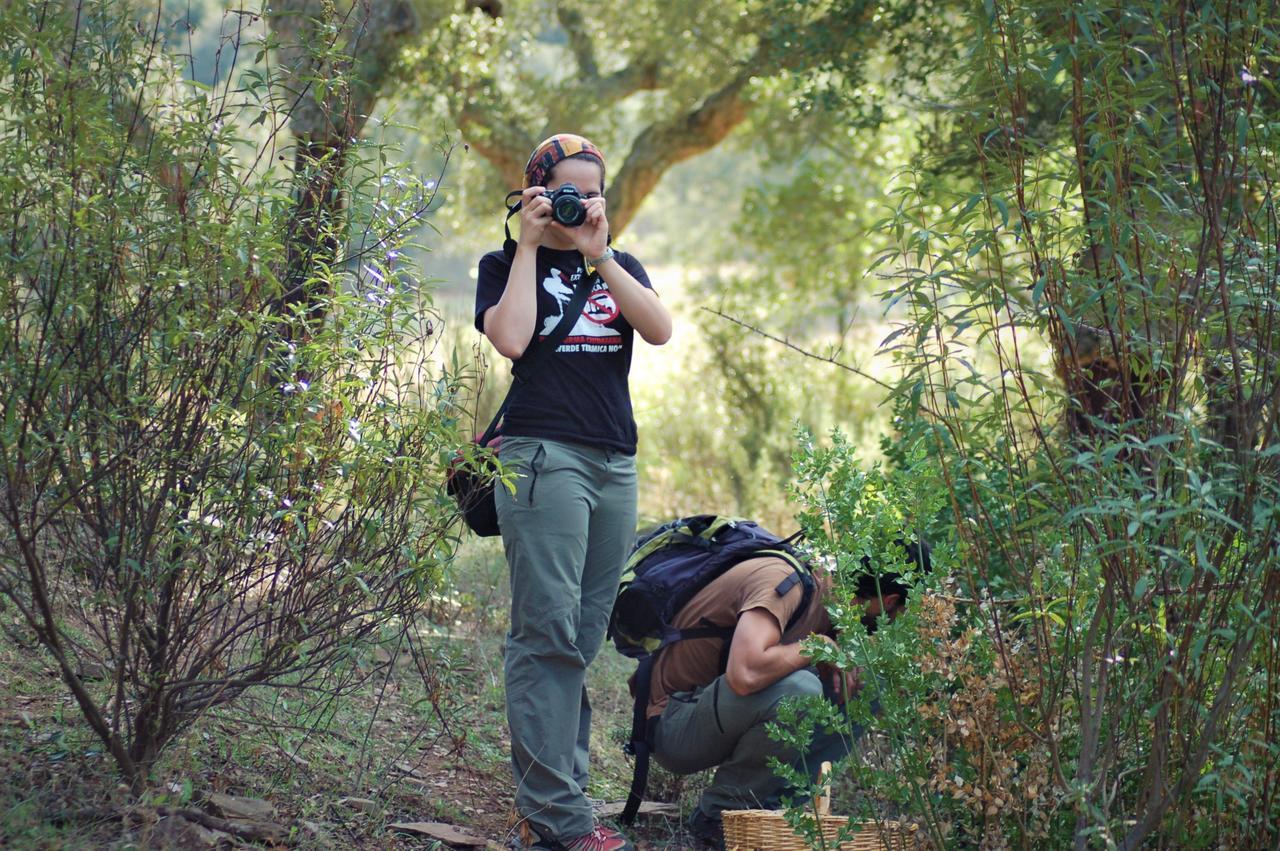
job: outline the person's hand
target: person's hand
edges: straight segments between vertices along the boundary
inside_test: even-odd
[[[825,686],[829,686],[832,693],[836,695],[841,703],[857,693],[862,688],[861,677],[862,671],[859,667],[845,672],[831,663],[818,663],[816,667],[819,675]]]
[[[545,196],[545,187],[533,186],[522,191],[521,200],[519,244],[534,247],[540,245],[547,226],[553,222],[551,202]]]
[[[578,227],[565,227],[557,223],[552,224],[587,258],[597,258],[604,254],[608,245],[609,228],[605,211],[605,198],[601,196],[585,199],[583,203],[586,214],[585,222]]]

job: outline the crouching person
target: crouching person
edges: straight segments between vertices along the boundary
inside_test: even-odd
[[[815,635],[831,639],[833,629],[824,602],[832,587],[829,573],[817,570],[814,592],[804,612],[802,585],[791,580],[797,570],[782,558],[766,556],[741,561],[702,589],[679,611],[673,625],[682,631],[702,627],[732,627],[730,638],[708,637],[680,641],[666,648],[653,665],[647,714],[652,732],[653,758],[667,770],[683,775],[715,767],[714,777],[689,820],[690,832],[710,846],[723,848],[722,812],[726,810],[779,807],[790,787],[768,765],[774,757],[815,779],[823,761],[836,761],[849,753],[852,742],[838,733],[819,730],[807,753],[799,754],[770,738],[765,727],[776,718],[781,701],[791,697],[822,696],[838,701],[858,687],[856,674],[814,664],[802,654],[800,640]],[[858,585],[856,602],[867,609],[863,622],[871,631],[881,613],[891,618],[905,605],[907,590],[896,573],[880,576],[868,575]],[[928,548],[907,545],[909,560],[928,570]]]

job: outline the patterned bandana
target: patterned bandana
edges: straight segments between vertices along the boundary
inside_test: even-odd
[[[525,168],[524,187],[537,186],[544,186],[548,175],[555,165],[561,161],[576,154],[584,153],[598,160],[603,168],[604,164],[604,156],[593,143],[581,136],[566,133],[551,136],[538,145],[531,156]]]

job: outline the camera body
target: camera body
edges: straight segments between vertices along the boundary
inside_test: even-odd
[[[573,183],[564,183],[546,195],[551,204],[553,220],[567,227],[576,227],[582,225],[586,217],[586,213],[583,196]]]

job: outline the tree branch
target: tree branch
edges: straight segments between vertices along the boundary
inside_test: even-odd
[[[702,307],[702,310],[729,321],[751,332],[767,339],[781,344],[805,357],[823,362],[837,367],[867,379],[883,389],[892,392],[895,388],[884,381],[859,368],[845,363],[833,357],[828,357],[816,354],[793,343],[789,339],[781,338],[714,308]]]
[[[611,229],[616,234],[626,229],[643,201],[670,167],[716,146],[744,121],[752,107],[745,93],[751,78],[827,60],[787,46],[807,34],[821,34],[824,41],[835,41],[846,47],[858,42],[874,9],[869,3],[864,15],[830,15],[813,21],[799,33],[791,29],[772,38],[762,38],[750,57],[730,69],[728,79],[689,110],[650,124],[636,138],[606,191]],[[502,105],[495,80],[488,78],[472,89],[485,97],[468,97],[454,109],[466,141],[495,166],[506,183],[518,186],[526,158],[538,140],[534,134],[512,125],[514,111]],[[660,66],[656,60],[634,61],[617,71],[602,76],[583,14],[578,10],[557,6],[557,16],[568,37],[569,47],[578,65],[579,77],[565,92],[567,102],[576,103],[585,96],[598,104],[614,104],[638,92],[662,88]],[[558,131],[557,115],[550,115],[546,132]]]
[[[535,135],[511,120],[503,120],[512,113],[502,110],[485,109],[474,103],[468,103],[458,114],[458,123],[467,144],[496,168],[504,185],[519,187],[522,183],[524,167],[528,157],[539,140]]]
[[[623,231],[647,196],[667,170],[676,164],[716,146],[746,118],[751,108],[744,91],[752,78],[776,73],[784,68],[793,70],[803,66],[808,57],[801,51],[785,49],[787,45],[763,38],[750,58],[739,65],[731,79],[689,112],[651,125],[638,135],[626,159],[607,192],[610,225],[616,233]],[[856,41],[862,28],[867,24],[870,8],[869,3],[867,13],[852,20],[829,15],[815,21],[806,29],[813,33],[842,32],[848,42]]]
[[[743,93],[754,72],[744,69],[692,111],[663,122],[654,123],[640,133],[606,193],[609,220],[614,233],[623,231],[635,215],[641,203],[654,188],[664,173],[675,164],[710,149],[721,141],[746,118],[750,107]]]
[[[633,64],[600,78],[594,89],[594,96],[601,102],[610,104],[618,102],[640,91],[651,91],[660,88],[659,63],[655,61],[647,61],[641,63]]]
[[[579,10],[567,7],[562,3],[557,3],[557,18],[567,35],[570,49],[576,60],[580,79],[591,84],[599,80],[599,68],[594,49],[594,43],[587,29],[584,17]]]

